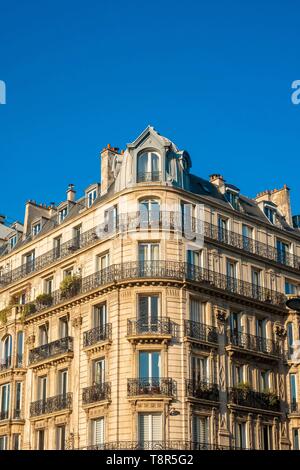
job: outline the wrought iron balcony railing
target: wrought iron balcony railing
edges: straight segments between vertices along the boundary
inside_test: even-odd
[[[145,182],[160,182],[161,180],[161,172],[155,171],[151,171],[153,172],[139,172],[137,176],[137,181],[138,183]]]
[[[219,392],[218,385],[214,383],[211,383],[205,380],[190,379],[186,379],[186,396],[189,397],[206,400],[213,401],[219,401]]]
[[[289,406],[289,413],[294,414],[300,414],[300,403],[296,402],[298,401],[295,401],[295,400],[291,402]]]
[[[129,319],[127,323],[127,335],[130,336],[159,335],[166,336],[170,336],[174,335],[174,326],[170,319],[171,318],[161,318],[159,319],[151,320],[147,321],[147,319]]]
[[[29,364],[32,364],[64,353],[73,352],[73,337],[66,337],[57,340],[50,343],[45,344],[33,349],[29,353]]]
[[[278,342],[258,336],[254,335],[237,332],[227,331],[227,344],[230,345],[235,346],[239,348],[256,352],[268,355],[271,355],[279,357],[281,354],[281,346]]]
[[[112,335],[112,327],[111,323],[104,324],[106,325],[96,327],[83,333],[83,341],[84,347],[88,347],[99,342],[107,341],[111,341]]]
[[[79,450],[230,450],[230,446],[224,446],[216,444],[207,443],[203,442],[183,441],[176,440],[168,441],[160,441],[156,440],[154,441],[125,441],[111,442],[99,444],[95,444],[80,448]]]
[[[226,292],[230,295],[237,295],[261,302],[280,306],[284,307],[286,298],[284,294],[278,292],[270,289],[256,286],[248,282],[232,278],[222,274],[187,263],[182,262],[164,261],[132,262],[112,265],[89,276],[81,278],[76,281],[76,288],[62,294],[61,290],[54,291],[52,294],[52,306],[62,303],[78,295],[82,295],[102,286],[135,279],[166,279],[182,281],[190,281],[208,287]],[[26,316],[30,316],[49,307],[49,305],[45,306],[38,305],[36,308],[28,312]]]
[[[92,403],[106,400],[110,400],[111,386],[112,385],[108,382],[105,382],[101,383],[92,385],[94,386],[87,387],[83,389],[82,400],[84,405]]]
[[[21,419],[21,409],[14,409],[13,418],[16,419]]]
[[[128,379],[127,388],[129,397],[143,395],[151,396],[154,395],[160,395],[170,397],[174,396],[176,393],[176,384],[174,380],[170,378],[164,378],[156,377],[150,378],[146,377],[148,378]]]
[[[229,401],[236,405],[254,408],[262,409],[275,412],[280,412],[280,401],[278,396],[272,393],[267,393],[257,392],[245,387],[245,388],[234,387],[229,389]]]
[[[72,393],[68,393],[59,395],[51,397],[44,400],[40,400],[30,403],[30,417],[36,417],[44,414],[48,414],[61,411],[68,409],[71,409],[72,405]]]
[[[7,410],[3,410],[5,411],[0,411],[0,421],[5,420],[7,420],[9,415],[9,411]]]
[[[24,367],[24,359],[23,354],[17,354],[16,361],[16,368],[20,368]]]
[[[8,357],[0,361],[0,372],[4,371],[12,367],[12,363],[11,356],[8,356]]]
[[[200,341],[218,343],[218,333],[217,328],[212,326],[208,325],[202,323],[189,320],[184,320],[184,336],[192,338]]]

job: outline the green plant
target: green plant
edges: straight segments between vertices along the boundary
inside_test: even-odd
[[[23,312],[24,317],[26,317],[26,316],[36,312],[36,307],[35,303],[31,302],[24,305]]]
[[[238,390],[249,391],[251,390],[251,387],[249,383],[247,382],[241,382],[237,384],[235,388],[240,389]]]
[[[63,280],[60,285],[60,289],[62,297],[67,297],[73,295],[74,295],[78,292],[80,285],[81,279],[79,276],[75,275],[67,275]]]
[[[278,396],[274,393],[272,392],[267,395],[269,395],[268,400],[269,400],[269,404],[273,407],[274,405],[274,407],[279,405],[279,401],[280,403]]]
[[[42,307],[49,306],[51,305],[53,301],[53,296],[50,294],[45,293],[38,295],[35,300],[37,307]]]
[[[1,310],[0,311],[0,323],[3,325],[7,323],[7,317],[11,311],[11,306],[7,306],[9,307],[6,307]]]

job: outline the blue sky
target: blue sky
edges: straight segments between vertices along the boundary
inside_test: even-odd
[[[170,138],[181,148],[189,151],[193,162],[193,172],[203,177],[216,172],[223,174],[227,181],[240,187],[244,194],[251,197],[263,190],[282,186],[286,183],[290,186],[294,214],[300,213],[299,183],[300,107],[291,103],[291,83],[300,78],[299,31],[300,6],[298,1],[269,0],[165,1],[69,1],[0,1],[1,18],[0,37],[0,78],[7,84],[7,105],[0,105],[0,213],[7,214],[10,220],[23,218],[26,199],[33,199],[46,203],[63,201],[68,183],[75,183],[79,195],[92,182],[99,180],[99,152],[107,143],[123,148],[151,123],[160,133]]]

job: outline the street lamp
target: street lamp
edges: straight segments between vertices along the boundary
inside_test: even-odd
[[[300,298],[298,297],[293,297],[295,298],[291,298],[286,301],[286,306],[289,308],[298,312],[300,312]]]

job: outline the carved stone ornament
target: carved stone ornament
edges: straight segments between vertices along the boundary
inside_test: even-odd
[[[81,327],[80,326],[82,323],[82,317],[80,316],[78,316],[72,319],[72,326],[75,328]]]
[[[279,322],[276,321],[274,324],[273,330],[275,335],[279,338],[285,338],[286,334],[287,334],[286,331],[285,327]]]
[[[27,341],[25,341],[28,346],[33,346],[35,342],[35,336],[36,335],[32,334],[28,336],[26,340]]]
[[[225,322],[227,318],[227,311],[218,307],[215,307],[215,315],[218,322],[225,323]]]

